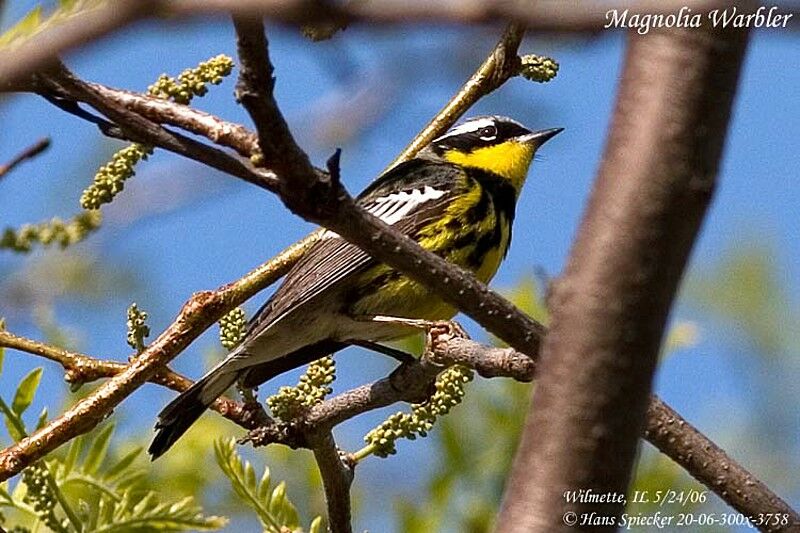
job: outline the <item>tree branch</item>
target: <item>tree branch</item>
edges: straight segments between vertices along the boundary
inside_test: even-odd
[[[715,181],[748,32],[740,29],[714,29],[710,27],[651,32],[646,36],[629,33],[629,46],[604,160],[565,271],[554,286],[549,301],[552,324],[541,355],[542,362],[531,410],[506,490],[496,530],[505,532],[566,531],[573,529],[564,520],[566,490],[591,489],[597,493],[626,494],[638,440],[642,433],[653,373],[669,311],[690,252],[715,187]],[[580,516],[596,511],[600,516],[620,517],[625,503],[618,499],[604,504],[581,502],[568,506]],[[597,530],[616,530],[610,525]]]
[[[130,110],[156,123],[175,126],[195,134],[203,136],[218,145],[231,148],[244,157],[249,158],[259,152],[256,134],[240,124],[229,122],[210,114],[188,106],[134,92],[111,88],[97,83],[87,84],[96,90],[97,94]]]
[[[185,349],[190,343],[221,318],[227,312],[284,275],[290,267],[292,256],[303,253],[297,248],[304,245],[298,244],[252,271],[239,280],[221,287],[215,291],[207,291],[196,293],[186,302],[175,321],[128,366],[119,374],[110,379],[40,430],[0,452],[0,482],[18,473],[27,465],[39,459],[74,437],[89,431],[104,419],[123,400],[137,388],[157,374],[165,365]]]
[[[15,156],[6,164],[0,164],[0,180],[2,178],[20,164],[30,159],[34,158],[46,150],[51,144],[50,138],[43,138],[38,141]]]
[[[762,531],[797,531],[800,526],[800,515],[762,482],[734,460],[725,452],[656,396],[652,395],[647,410],[647,420],[644,436],[654,446],[682,467],[696,479],[712,490],[725,502],[746,517],[756,517],[770,513],[777,517],[777,521],[769,520],[764,524],[755,526]],[[787,517],[787,524],[782,524],[782,517]]]
[[[506,28],[498,43],[477,70],[454,96],[396,158],[387,168],[387,170],[412,157],[434,139],[442,134],[451,126],[473,105],[481,98],[498,88],[513,76],[517,75],[520,61],[517,51],[525,33],[525,28],[517,23],[511,23]]]
[[[399,402],[421,403],[427,400],[436,377],[445,366],[460,365],[470,367],[484,377],[508,377],[525,383],[534,380],[536,368],[530,357],[510,349],[486,346],[465,338],[442,336],[434,336],[427,341],[429,349],[418,362],[400,367],[389,377],[361,386],[328,399],[310,408],[302,417],[287,424],[274,422],[251,430],[242,442],[251,442],[255,447],[278,443],[294,447],[311,447],[306,434],[315,430],[327,432],[337,425],[358,415]],[[800,515],[777,495],[655,395],[650,396],[647,420],[643,435],[650,443],[681,466],[693,477],[715,492],[720,498],[746,517],[769,513],[788,517],[789,525],[800,523]]]
[[[332,533],[352,533],[350,491],[354,476],[352,465],[346,464],[343,460],[330,431],[323,431],[319,432],[313,432],[309,438],[311,448],[319,468],[323,483],[327,503],[329,528]]]
[[[116,361],[99,359],[15,335],[0,329],[0,346],[25,352],[59,363],[65,371],[65,381],[72,384],[82,384],[105,378],[110,378],[120,374],[128,368],[129,364]],[[226,418],[243,427],[252,429],[265,422],[248,415],[249,411],[240,404],[226,397],[221,397],[210,407]],[[162,368],[146,381],[151,382],[182,393],[191,386],[192,381],[184,376],[167,368]]]
[[[518,2],[477,0],[465,0],[458,2],[406,2],[402,0],[386,0],[380,3],[366,2],[335,3],[312,0],[119,0],[91,9],[84,10],[50,27],[5,48],[0,58],[0,89],[11,87],[73,48],[87,44],[142,19],[160,17],[169,19],[233,13],[256,21],[266,17],[291,24],[332,23],[339,25],[356,22],[378,24],[418,22],[489,23],[511,20],[537,31],[580,32],[603,30],[608,22],[606,12],[613,8],[629,9],[631,13],[674,13],[685,6],[696,12],[727,3],[722,0],[639,0],[635,2],[582,2],[575,0],[531,0]]]
[[[177,133],[169,131],[135,112],[104,96],[98,89],[76,77],[61,65],[40,76],[54,91],[56,95],[65,93],[75,100],[86,103],[107,117],[119,127],[123,135],[129,140],[159,147],[195,160],[264,189],[273,190],[277,187],[277,177],[272,173],[255,168],[249,160],[238,158],[217,148],[204,144]]]
[[[128,367],[123,373],[110,380],[34,435],[0,452],[0,481],[15,475],[26,465],[40,458],[77,435],[88,432],[129,394],[156,373],[160,366],[173,359],[199,335],[233,307],[239,304],[283,275],[317,239],[317,232],[283,251],[275,258],[236,282],[215,291],[196,294],[185,304],[179,316],[137,360],[135,366]],[[66,92],[79,101],[84,101],[102,112],[106,111],[111,120],[132,120],[129,129],[141,124],[140,139],[148,143],[162,139],[164,130],[150,122],[141,123],[143,118],[127,109],[117,109],[94,90],[68,74],[68,87],[55,83],[59,91]],[[163,139],[165,146],[175,148],[176,153],[191,157],[182,147],[174,145],[173,139]],[[492,305],[485,310],[500,317],[505,316],[501,308]],[[486,291],[486,288],[474,281],[472,293]],[[403,255],[403,247],[390,244],[397,254]],[[439,121],[441,129],[449,128],[448,120]],[[421,260],[420,266],[414,261],[413,268],[425,267],[427,261]],[[434,262],[441,267],[442,261],[434,256]],[[432,274],[438,286],[442,279]],[[260,175],[254,172],[252,179],[258,181]],[[482,90],[479,83],[473,90]],[[412,250],[421,248],[412,243]],[[430,272],[442,272],[434,267]],[[445,268],[452,268],[448,263],[444,263]]]

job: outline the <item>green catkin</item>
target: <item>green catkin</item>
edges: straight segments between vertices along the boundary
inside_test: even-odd
[[[140,352],[144,349],[144,339],[150,335],[150,329],[146,322],[148,318],[148,313],[139,309],[136,303],[132,303],[127,312],[127,342],[130,347]]]
[[[330,385],[335,379],[335,364],[332,357],[324,357],[310,364],[306,372],[300,379],[298,385],[291,387],[281,387],[278,393],[268,398],[267,402],[274,416],[285,422],[292,420],[314,405],[323,401],[326,396],[332,392]]]
[[[520,59],[520,68],[519,72],[521,76],[531,81],[542,83],[548,82],[555,78],[558,72],[559,64],[551,58],[544,56],[531,55],[522,56]]]
[[[223,78],[230,74],[234,66],[233,59],[225,55],[219,55],[199,64],[196,68],[185,70],[178,76],[177,80],[162,73],[156,82],[148,88],[148,94],[159,98],[168,99],[181,104],[188,104],[194,96],[203,96],[208,92],[207,83],[216,85],[222,82]]]
[[[47,468],[42,462],[37,462],[27,467],[22,473],[22,480],[27,487],[27,491],[24,497],[24,501],[32,506],[38,518],[51,530],[57,533],[69,533],[69,522],[66,518],[59,520],[55,513],[55,508],[57,504],[57,499],[50,489],[47,478],[49,474],[46,469]]]
[[[195,68],[185,70],[176,78],[163,74],[148,89],[148,95],[159,98],[168,99],[181,104],[189,104],[194,96],[204,96],[208,90],[208,84],[220,84],[223,78],[231,73],[234,66],[233,58],[223,55],[219,55],[200,64]],[[85,209],[95,210],[112,201],[116,195],[124,189],[124,182],[134,176],[136,165],[153,153],[153,147],[135,143],[113,154],[111,161],[98,170],[91,185],[81,195],[81,206]]]
[[[55,244],[62,249],[82,241],[89,234],[98,228],[102,220],[101,212],[91,211],[84,211],[67,221],[56,217],[49,221],[33,224],[25,224],[18,229],[6,228],[0,238],[0,249],[6,249],[18,252],[30,252],[36,243],[48,246]]]
[[[97,210],[104,204],[111,202],[115,196],[123,190],[125,181],[135,175],[135,167],[140,161],[145,160],[153,153],[153,148],[142,144],[134,143],[129,146],[120,150],[114,154],[109,162],[98,169],[91,186],[83,191],[80,201],[82,208],[89,210]]]
[[[435,392],[427,402],[413,405],[411,413],[398,412],[392,415],[384,422],[366,435],[365,440],[371,453],[379,457],[385,457],[396,453],[396,440],[403,438],[414,440],[417,436],[425,437],[432,428],[438,417],[445,415],[455,406],[462,402],[465,392],[465,385],[473,379],[473,373],[471,369],[459,365],[455,365],[444,370],[437,377],[435,383]]]
[[[247,319],[244,311],[241,307],[236,307],[219,320],[220,334],[220,341],[223,347],[229,351],[234,349],[241,341],[244,337],[247,327]]]

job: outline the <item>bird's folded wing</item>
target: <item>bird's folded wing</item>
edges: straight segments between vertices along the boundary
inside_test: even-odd
[[[359,196],[357,203],[385,222],[413,238],[419,229],[432,220],[441,216],[458,192],[459,180],[463,175],[463,171],[451,165],[413,160],[396,167],[377,180]],[[283,283],[275,293],[262,307],[249,323],[246,338],[256,336],[288,314],[309,303],[316,297],[346,281],[353,276],[365,271],[376,263],[368,254],[332,232],[326,231],[318,242],[313,245],[287,275]]]

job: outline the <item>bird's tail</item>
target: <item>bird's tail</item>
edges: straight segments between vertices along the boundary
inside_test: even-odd
[[[238,372],[229,370],[224,368],[225,360],[171,402],[159,413],[157,422],[155,427],[157,432],[148,450],[152,460],[156,459],[168,450],[190,427],[216,399],[235,383],[238,377]]]

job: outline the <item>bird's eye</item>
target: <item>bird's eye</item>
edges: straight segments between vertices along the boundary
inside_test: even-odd
[[[479,135],[482,140],[487,140],[487,141],[495,139],[497,136],[497,128],[494,126],[489,126],[479,129]]]

